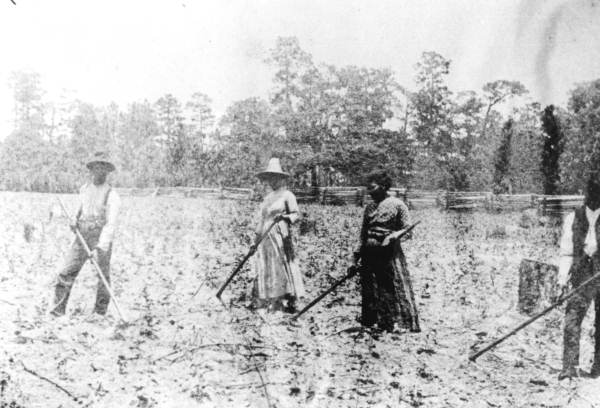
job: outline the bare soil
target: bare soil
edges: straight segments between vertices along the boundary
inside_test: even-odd
[[[471,364],[468,354],[528,318],[516,312],[519,261],[524,257],[556,263],[559,228],[544,222],[519,227],[520,214],[446,213],[436,209],[412,211],[412,220],[422,220],[411,241],[404,243],[418,303],[423,332],[374,335],[358,327],[360,300],[356,277],[295,323],[284,313],[247,310],[251,271],[246,267],[223,295],[224,305],[217,300],[214,293],[249,247],[255,202],[157,197],[125,198],[112,264],[113,287],[128,322],[121,324],[112,305],[106,318],[91,316],[97,279],[92,268],[87,264],[76,282],[65,318],[49,317],[54,281],[63,256],[73,237],[51,194],[1,193],[0,282],[0,407],[367,407],[600,407],[598,380],[582,379],[557,382],[562,352],[562,310],[554,311]],[[344,274],[357,241],[362,208],[306,205],[301,207],[313,222],[296,241],[309,296],[300,303],[301,307]],[[581,362],[585,369],[592,363],[591,316],[586,317]],[[75,196],[62,196],[73,209]]]

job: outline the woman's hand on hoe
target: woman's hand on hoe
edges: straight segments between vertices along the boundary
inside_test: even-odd
[[[390,234],[383,240],[382,245],[383,246],[387,246],[405,233],[407,229],[401,229],[403,230],[396,231]],[[410,233],[403,237],[404,239],[405,240],[411,237],[411,233]]]
[[[400,236],[403,231],[401,230],[402,231],[398,231],[391,233],[384,238],[386,239],[383,240],[381,245],[383,246],[387,246],[394,241]]]
[[[353,252],[353,264],[354,266],[358,266],[361,258],[361,255],[359,250]]]
[[[288,223],[289,224],[293,223],[293,219],[291,214],[281,214],[276,217],[276,221],[278,222],[280,221],[284,221]]]

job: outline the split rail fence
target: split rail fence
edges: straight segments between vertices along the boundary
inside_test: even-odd
[[[563,215],[583,204],[583,196],[577,195],[550,196],[533,194],[494,194],[490,192],[460,192],[413,190],[408,190],[404,188],[392,188],[389,193],[404,200],[411,209],[438,208],[453,211],[468,211],[479,210],[495,212],[508,211],[519,211],[527,209],[536,209],[540,215],[555,216]],[[156,188],[122,188],[116,189],[123,195],[136,196],[160,196],[177,197],[251,200],[258,198],[254,190],[247,188],[231,188],[160,187]],[[363,206],[371,200],[364,187],[320,187],[305,189],[292,189],[300,203],[318,203],[326,205],[352,205]]]

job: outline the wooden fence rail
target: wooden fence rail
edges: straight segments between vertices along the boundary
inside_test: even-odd
[[[537,200],[538,196],[534,194],[514,194],[516,195],[502,194],[496,195],[490,194],[486,209],[494,211],[510,210],[517,211],[532,208],[537,208]]]
[[[541,215],[552,216],[563,215],[570,212],[583,204],[584,197],[579,195],[555,196],[545,196],[543,195],[538,197],[538,210]]]
[[[447,192],[446,195],[445,208],[449,210],[471,210],[479,208],[486,208],[489,201],[489,195],[492,193],[486,192]]]
[[[411,209],[438,208],[443,208],[449,211],[479,210],[494,211],[519,211],[532,208],[536,209],[540,215],[549,216],[558,216],[563,215],[583,204],[583,196],[576,195],[551,196],[531,194],[494,194],[490,192],[449,192],[441,190],[434,191],[416,190],[408,190],[404,188],[392,188],[389,193],[404,200]],[[258,196],[253,189],[227,187],[215,188],[179,187],[158,187],[154,188],[116,188],[119,193],[126,196],[161,196],[178,197],[250,200]],[[317,203],[327,205],[352,205],[363,206],[372,200],[364,187],[317,187],[319,188],[292,189],[300,203]]]

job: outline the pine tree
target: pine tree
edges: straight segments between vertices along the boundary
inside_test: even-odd
[[[514,123],[512,119],[508,119],[505,123],[502,130],[502,141],[497,151],[494,165],[495,171],[494,173],[493,184],[494,193],[498,194],[505,193],[510,193],[512,189],[508,175],[509,174],[511,154],[511,147]]]
[[[542,123],[542,128],[545,133],[544,143],[542,153],[541,171],[544,177],[543,190],[544,188],[544,194],[548,195],[557,194],[560,177],[559,160],[563,147],[563,134],[559,120],[556,114],[556,109],[553,105],[549,105],[544,110],[541,117]]]

